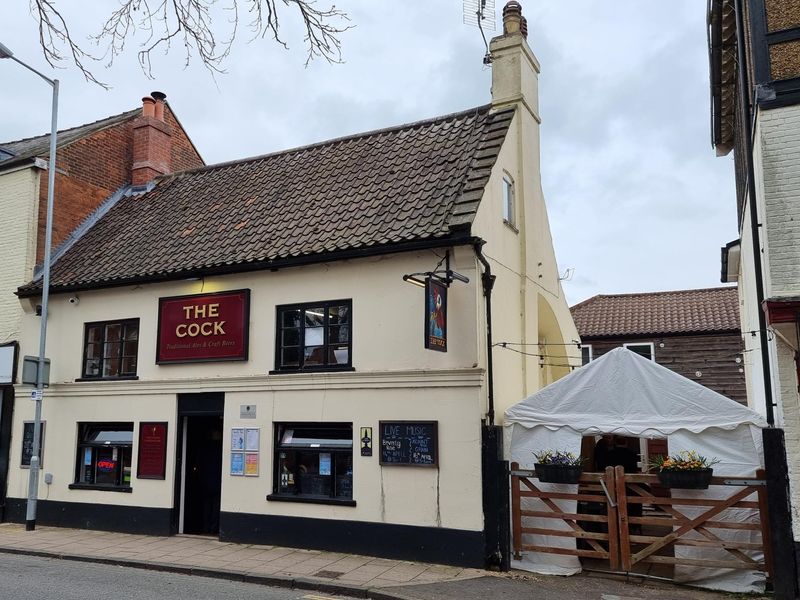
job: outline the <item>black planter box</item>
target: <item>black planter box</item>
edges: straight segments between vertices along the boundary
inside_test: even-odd
[[[658,476],[661,483],[664,487],[679,489],[708,489],[713,473],[712,468],[697,470],[662,470],[658,472]]]
[[[570,484],[577,484],[582,474],[582,466],[561,465],[553,464],[542,464],[536,463],[534,466],[535,473],[540,482],[547,483]]]

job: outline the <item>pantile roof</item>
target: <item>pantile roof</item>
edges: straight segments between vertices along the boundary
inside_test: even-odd
[[[0,160],[7,154],[12,155],[0,161],[0,169],[17,164],[26,160],[42,156],[49,155],[50,133],[42,135],[9,142],[0,142]],[[59,148],[72,143],[88,135],[134,118],[141,115],[141,107],[133,110],[109,117],[90,123],[59,131],[57,137],[57,144]]]
[[[514,113],[513,109],[491,112],[488,105],[441,117],[338,139],[250,159],[221,164],[161,177],[152,191],[122,198],[55,262],[51,271],[51,290],[62,291],[118,285],[136,281],[174,279],[189,273],[234,272],[274,266],[279,263],[356,249],[387,248],[406,242],[453,238],[467,234]],[[22,296],[39,293],[40,280],[19,288]]]
[[[737,288],[736,286],[690,290],[612,295],[597,295],[572,307],[571,311],[581,338],[631,336],[679,333],[734,331],[740,329]]]

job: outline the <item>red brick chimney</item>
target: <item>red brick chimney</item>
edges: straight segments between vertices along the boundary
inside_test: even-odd
[[[152,92],[151,96],[147,96],[142,99],[143,103],[142,115],[133,122],[133,159],[131,173],[131,180],[133,185],[143,185],[156,177],[171,172],[171,158],[172,142],[171,129],[164,119],[164,107],[166,95],[160,92]]]

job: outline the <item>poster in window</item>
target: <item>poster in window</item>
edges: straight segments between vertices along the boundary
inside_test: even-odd
[[[235,476],[240,476],[244,475],[244,453],[240,452],[231,452],[231,458],[230,475]]]
[[[246,428],[245,433],[245,451],[259,451],[259,446],[260,428]]]
[[[244,475],[253,477],[254,476],[258,476],[259,472],[259,454],[256,452],[249,452],[245,454]]]
[[[26,468],[30,466],[30,461],[33,454],[33,444],[34,422],[24,422],[23,427],[21,463],[22,467]],[[43,464],[44,444],[45,422],[41,422],[40,429],[40,443],[39,460],[40,468]]]
[[[243,451],[245,448],[245,428],[232,428],[231,433],[231,451]]]
[[[447,286],[438,280],[428,277],[426,281],[425,292],[426,299],[425,304],[425,348],[442,352],[447,352]]]
[[[164,480],[166,475],[167,431],[167,422],[142,422],[139,426],[139,435],[137,469],[137,479],[157,479]]]
[[[328,476],[331,475],[331,453],[325,452],[319,454],[319,475],[324,475]]]

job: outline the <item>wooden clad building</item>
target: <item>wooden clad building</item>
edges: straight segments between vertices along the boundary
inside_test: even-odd
[[[657,362],[686,377],[739,402],[746,404],[747,398],[744,371],[744,347],[740,325],[737,292],[736,286],[705,289],[613,295],[597,295],[570,308],[580,334],[584,364],[617,347],[624,346]]]

